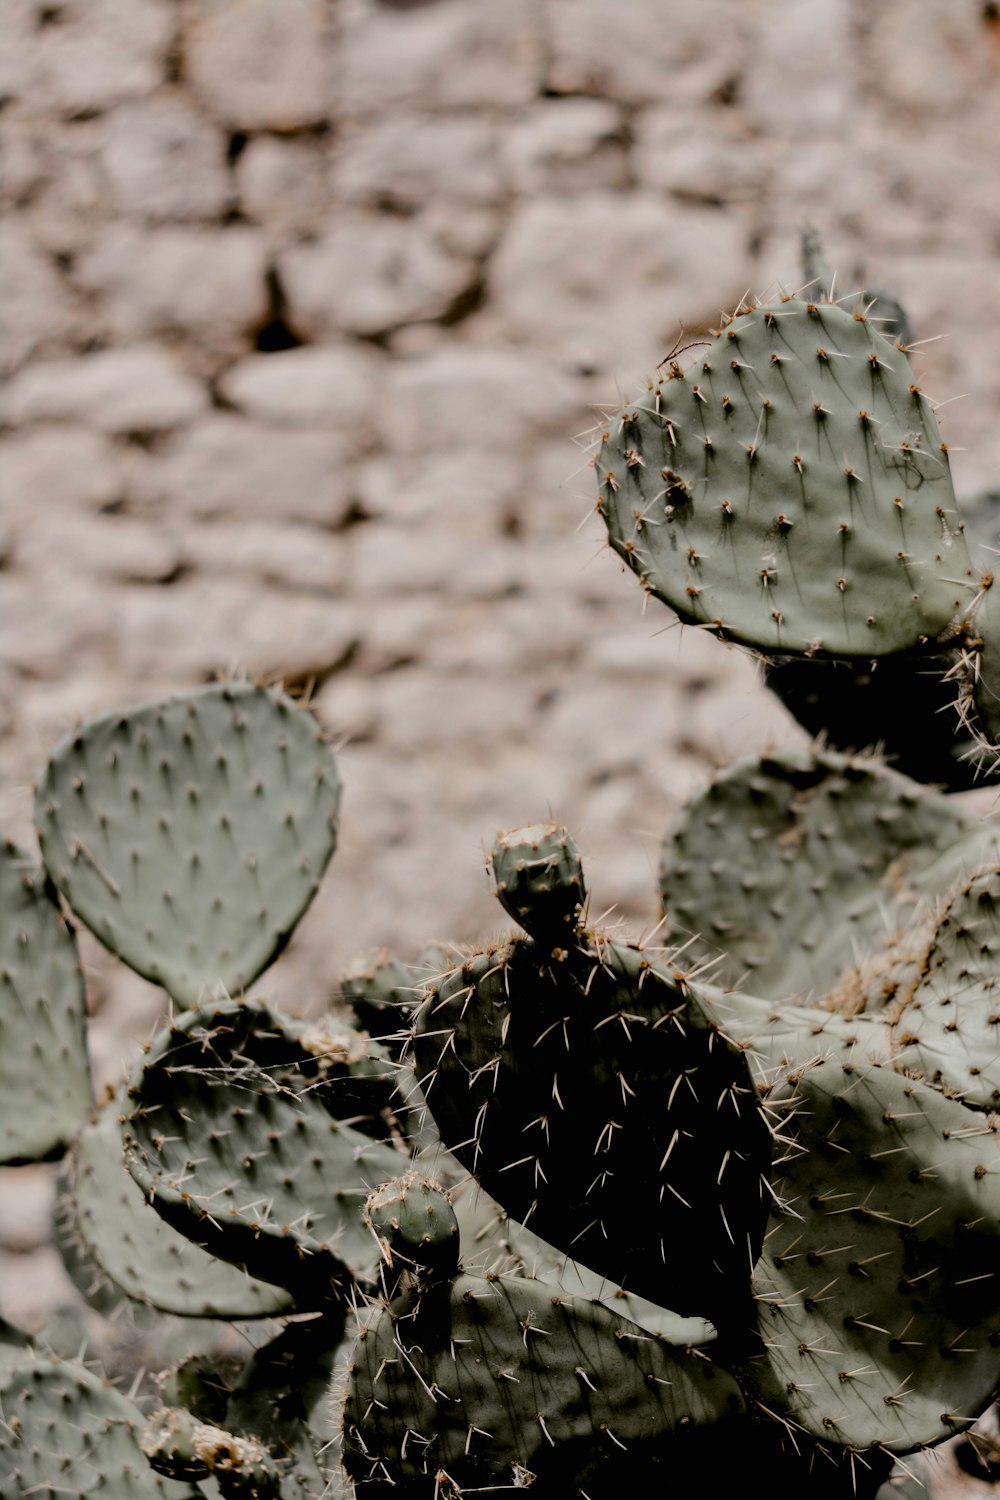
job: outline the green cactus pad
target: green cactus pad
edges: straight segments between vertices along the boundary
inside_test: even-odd
[[[932,930],[917,968],[920,978],[894,1026],[894,1040],[899,1047],[906,1046],[908,1069],[981,1109],[996,1110],[1000,1104],[1000,868],[993,866],[963,883],[947,903]]]
[[[86,999],[75,939],[43,874],[15,845],[3,841],[0,845],[0,1165],[35,1161],[61,1153],[87,1118],[93,1105],[86,1041]]]
[[[743,1052],[724,1039],[710,1000],[680,972],[639,949],[583,933],[584,942],[562,955],[520,939],[472,958],[444,981],[418,1014],[413,1052],[417,1079],[446,1145],[510,1216],[614,1284],[687,1315],[716,1319],[746,1282],[764,1231],[771,1142]]]
[[[335,848],[340,788],[333,756],[315,720],[282,694],[249,684],[231,682],[91,720],[59,742],[36,792],[36,823],[45,866],[78,916],[112,952],[186,1006],[217,992],[240,993],[279,953],[312,899]]]
[[[555,1295],[545,1283],[503,1278],[487,1280],[465,1274],[404,1296],[376,1312],[356,1343],[344,1412],[344,1464],[360,1495],[395,1485],[414,1498],[522,1487],[537,1481],[542,1494],[572,1493],[607,1494],[606,1486],[618,1481],[624,1493],[657,1493],[657,1466],[706,1452],[698,1444],[737,1439],[743,1403],[733,1378],[702,1356],[681,1355],[603,1305]]]
[[[280,1500],[329,1500],[341,1491],[332,1488],[333,1472],[339,1468],[335,1449],[336,1415],[329,1388],[334,1367],[346,1359],[344,1309],[337,1308],[316,1318],[293,1322],[248,1360],[227,1404],[224,1426],[237,1435],[258,1438],[274,1456],[280,1479]]]
[[[411,1013],[416,1003],[419,981],[414,969],[400,960],[386,948],[382,947],[358,957],[350,963],[341,978],[341,992],[361,1027],[373,1038],[394,1038],[408,1027]]]
[[[775,1107],[787,1111],[785,1157],[775,1164],[776,1218],[754,1278],[764,1350],[755,1373],[766,1404],[818,1439],[862,1449],[877,1445],[899,1453],[940,1441],[971,1422],[996,1389],[1000,1322],[1000,1142],[980,1116],[922,1084],[882,1068],[861,1069],[830,1061],[793,1073],[773,1097]]]
[[[134,1405],[80,1364],[27,1358],[12,1364],[0,1364],[0,1483],[6,1496],[58,1496],[60,1500],[80,1500],[97,1495],[120,1500],[194,1500],[198,1493],[191,1485],[162,1478],[151,1469],[138,1444],[144,1420]]]
[[[413,1169],[383,1185],[369,1197],[364,1210],[365,1219],[376,1238],[384,1261],[389,1272],[400,1268],[415,1272],[426,1282],[451,1277],[459,1269],[459,1223],[454,1210],[439,1183]]]
[[[379,1113],[367,1107],[368,1093],[381,1082],[332,1067],[324,1073],[323,1058],[303,1044],[283,1019],[261,1002],[220,1002],[189,1014],[157,1036],[130,1076],[123,1130],[127,1166],[162,1218],[219,1258],[244,1267],[250,1275],[291,1289],[301,1310],[347,1292],[354,1276],[372,1278],[378,1259],[377,1248],[359,1213],[372,1188],[397,1173],[401,1154],[374,1137],[386,1129]]]
[[[498,898],[507,912],[539,943],[555,945],[572,943],[586,898],[582,866],[577,846],[564,828],[555,823],[520,828],[499,836],[493,846],[491,860]]]
[[[291,1309],[293,1300],[286,1290],[258,1280],[205,1252],[165,1222],[145,1200],[142,1191],[125,1167],[119,1121],[123,1101],[111,1100],[79,1135],[68,1157],[65,1182],[56,1217],[57,1242],[71,1275],[87,1299],[107,1306],[109,1292],[116,1303],[124,1295],[174,1315],[199,1318],[246,1319],[278,1315]]]
[[[946,891],[963,869],[980,867],[998,838],[953,801],[919,786],[873,759],[801,749],[736,760],[680,811],[665,836],[660,865],[661,895],[674,940],[696,935],[690,953],[701,961],[717,960],[710,973],[714,983],[734,985],[745,981],[752,992],[769,997],[821,998],[846,967],[909,923],[923,900]]]
[[[273,1457],[257,1438],[237,1435],[213,1425],[200,1422],[186,1410],[164,1408],[149,1417],[142,1439],[142,1450],[155,1472],[174,1478],[193,1480],[214,1479],[224,1500],[282,1500],[281,1475]]]
[[[964,585],[973,573],[954,499],[947,457],[928,398],[917,387],[905,355],[882,338],[859,312],[789,298],[733,318],[684,373],[676,365],[612,418],[596,461],[601,511],[612,546],[652,592],[686,620],[708,625],[728,638],[767,652],[870,658],[919,647],[948,636],[973,596]]]
[[[995,773],[1000,743],[1000,590],[991,573],[984,585],[974,613],[974,629],[982,643],[974,661],[975,668],[972,695],[975,711],[972,727],[978,741],[978,752],[970,757],[973,762],[982,761]]]

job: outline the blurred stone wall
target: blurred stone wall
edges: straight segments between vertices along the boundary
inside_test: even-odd
[[[657,841],[673,806],[704,778],[706,763],[799,733],[757,684],[752,663],[696,631],[682,632],[619,571],[594,520],[585,436],[665,355],[681,328],[694,337],[748,292],[798,284],[797,229],[807,219],[820,228],[845,290],[862,274],[902,294],[925,345],[925,383],[938,398],[966,397],[942,413],[964,493],[1000,482],[996,284],[1000,250],[999,7],[964,0],[242,0],[3,0],[0,11],[3,179],[0,441],[0,807],[9,833],[29,838],[30,782],[54,739],[81,716],[235,672],[306,687],[338,742],[346,787],[342,842],[322,895],[285,960],[257,987],[300,1009],[321,1005],[357,948],[388,941],[408,956],[428,937],[472,939],[500,925],[483,872],[482,846],[501,827],[554,815],[572,825],[587,856],[595,903],[652,922]],[[110,1080],[159,1012],[159,994],[88,947],[97,1068]]]

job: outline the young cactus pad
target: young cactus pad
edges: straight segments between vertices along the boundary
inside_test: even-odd
[[[459,1270],[459,1222],[447,1196],[438,1183],[413,1169],[384,1184],[368,1198],[363,1215],[375,1238],[388,1271],[402,1270],[415,1272],[424,1282],[449,1278]]]
[[[711,625],[726,637],[766,652],[869,658],[915,648],[949,635],[972,600],[971,564],[957,513],[947,457],[928,398],[918,389],[905,354],[882,337],[859,311],[791,298],[752,310],[729,321],[684,373],[677,365],[611,419],[597,458],[599,505],[613,547],[644,584],[686,620]]]
[[[565,829],[554,823],[520,828],[499,836],[494,844],[491,857],[497,897],[505,909],[538,943],[567,947],[573,941],[586,897],[581,860],[575,843]]]
[[[387,1130],[378,1113],[365,1110],[364,1097],[372,1089],[381,1098],[379,1078],[323,1078],[321,1059],[301,1045],[282,1018],[260,1002],[220,1002],[189,1014],[159,1034],[130,1077],[123,1131],[128,1167],[159,1213],[176,1228],[220,1258],[245,1267],[251,1275],[291,1289],[301,1310],[345,1293],[355,1277],[373,1277],[379,1254],[359,1214],[372,1187],[397,1174],[401,1155],[375,1137]]]
[[[10,842],[0,842],[0,1164],[36,1161],[61,1151],[85,1122],[93,1106],[86,1042],[86,999],[75,939],[61,912],[51,886],[33,862]]]
[[[182,1004],[194,1004],[219,990],[238,994],[276,957],[311,901],[335,848],[340,787],[334,758],[316,721],[280,693],[246,683],[229,683],[93,719],[67,735],[56,748],[36,792],[36,823],[45,866],[77,915],[111,951]]]

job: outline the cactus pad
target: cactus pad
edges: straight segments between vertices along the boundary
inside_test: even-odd
[[[498,837],[493,846],[491,860],[498,898],[505,909],[537,942],[557,946],[572,943],[586,897],[581,861],[576,845],[565,829],[553,823],[519,828]]]
[[[0,1164],[36,1161],[60,1152],[75,1135],[92,1110],[92,1094],[86,1043],[86,999],[74,935],[63,918],[52,889],[41,872],[12,844],[0,842]]]
[[[383,1185],[369,1197],[364,1210],[365,1219],[376,1238],[388,1271],[400,1268],[415,1272],[426,1282],[451,1277],[459,1269],[459,1224],[448,1198],[438,1183],[413,1169]]]
[[[870,658],[914,648],[947,637],[970,602],[971,565],[955,505],[947,455],[929,401],[916,384],[904,352],[886,341],[862,315],[833,304],[787,298],[730,320],[684,372],[676,365],[612,418],[596,461],[600,509],[612,545],[644,584],[686,620],[710,626],[728,638],[767,652]]]
[[[705,1358],[674,1351],[603,1305],[557,1295],[543,1282],[462,1275],[406,1295],[375,1313],[356,1345],[344,1413],[344,1464],[360,1495],[401,1485],[406,1496],[429,1497],[539,1485],[541,1493],[606,1495],[614,1482],[635,1494],[655,1491],[656,1462],[695,1456],[700,1437],[710,1442],[729,1439],[728,1422],[739,1417],[743,1403],[733,1378]]]
[[[277,1315],[290,1309],[293,1301],[286,1290],[254,1279],[237,1268],[207,1254],[167,1224],[144,1199],[142,1191],[125,1168],[119,1122],[121,1101],[111,1100],[82,1131],[67,1158],[65,1188],[57,1213],[57,1242],[72,1277],[88,1300],[111,1291],[176,1315],[201,1318],[246,1319]]]
[[[997,1135],[973,1112],[926,1086],[882,1068],[860,1069],[830,1061],[793,1073],[771,1102],[787,1109],[785,1157],[775,1164],[775,1189],[787,1212],[778,1212],[754,1278],[765,1354],[756,1373],[768,1405],[775,1399],[793,1420],[815,1437],[863,1450],[877,1444],[899,1452],[940,1441],[971,1421],[995,1391],[1000,1334],[1000,1154]]]
[[[992,866],[962,884],[945,906],[931,932],[919,965],[920,978],[894,1026],[894,1041],[907,1047],[908,1068],[979,1108],[996,1110],[1000,1104],[1000,868]]]
[[[150,1467],[138,1444],[144,1418],[129,1401],[80,1364],[26,1358],[0,1367],[0,1483],[6,1496],[57,1496],[64,1500],[103,1495],[119,1500],[194,1500],[198,1492],[189,1484],[160,1478]]]
[[[417,1078],[446,1145],[514,1219],[618,1286],[687,1314],[712,1318],[745,1281],[759,1251],[765,1220],[770,1138],[743,1053],[723,1038],[710,1000],[680,974],[639,949],[582,933],[579,945],[561,955],[520,939],[471,959],[426,1000],[417,1020],[413,1051]]]
[[[260,1002],[219,1002],[184,1016],[178,1024],[160,1033],[130,1077],[123,1128],[128,1168],[166,1221],[225,1261],[244,1267],[251,1275],[292,1289],[300,1310],[346,1292],[354,1275],[372,1277],[379,1255],[359,1212],[372,1188],[397,1173],[401,1155],[377,1139],[386,1129],[378,1112],[365,1110],[366,1093],[381,1080],[322,1071],[322,1060],[300,1043],[278,1015]]]
[[[746,977],[749,990],[770,997],[822,997],[849,963],[909,923],[922,898],[946,891],[964,867],[979,868],[995,840],[977,819],[941,795],[920,787],[871,758],[789,749],[769,756],[738,759],[678,814],[665,836],[660,865],[661,895],[674,938],[696,934],[691,952],[701,959],[720,959],[712,971],[713,982],[736,985]]]
[[[316,722],[285,696],[250,684],[230,683],[93,719],[65,737],[55,750],[36,792],[36,822],[45,865],[75,912],[108,948],[183,1004],[194,1004],[219,990],[240,993],[278,954],[312,899],[335,847],[339,796],[336,764]]]

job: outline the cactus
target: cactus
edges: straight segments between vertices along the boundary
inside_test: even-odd
[[[100,1492],[119,1500],[196,1500],[197,1492],[189,1484],[166,1480],[153,1473],[139,1447],[142,1417],[135,1406],[79,1363],[43,1360],[26,1351],[21,1358],[0,1362],[0,1472],[9,1495],[55,1495],[75,1500]]]
[[[905,356],[869,324],[863,311],[788,296],[775,304],[756,306],[728,321],[685,373],[677,364],[616,415],[604,433],[596,461],[601,511],[612,546],[652,592],[685,619],[763,652],[866,659],[919,650],[956,635],[975,591],[974,574],[954,501],[947,456],[930,404],[916,383]]]
[[[467,961],[431,992],[417,1018],[412,1046],[416,1078],[448,1147],[510,1215],[570,1255],[636,1293],[689,1315],[713,1317],[724,1310],[758,1256],[766,1217],[770,1137],[743,1054],[724,1038],[711,998],[679,966],[631,945],[577,928],[568,949],[516,938]],[[527,915],[526,926],[549,932],[550,892],[544,891],[542,924]],[[582,904],[584,893],[580,876],[575,899]]]
[[[736,760],[678,813],[665,837],[661,853],[660,887],[668,935],[679,941],[694,939],[688,951],[694,961],[714,961],[713,982],[736,985],[747,975],[754,994],[820,1001],[858,954],[868,952],[911,921],[924,902],[946,890],[959,875],[999,856],[1000,846],[988,826],[945,797],[921,787],[870,757],[844,757],[830,752],[787,750]]]
[[[206,1254],[171,1227],[145,1201],[142,1192],[123,1165],[119,1120],[123,1100],[111,1099],[75,1139],[65,1163],[56,1221],[57,1242],[72,1278],[88,1300],[110,1310],[125,1296],[179,1316],[243,1319],[272,1316],[292,1308],[292,1298],[286,1290],[254,1279],[235,1267]]]
[[[36,793],[36,825],[45,866],[75,912],[107,947],[183,1005],[196,1004],[213,993],[240,993],[277,956],[312,899],[335,846],[340,789],[334,760],[317,724],[284,696],[248,684],[228,683],[99,718],[70,733],[54,751]]]
[[[472,1276],[459,1269],[447,1199],[426,1183],[390,1184],[368,1210],[376,1222],[407,1216],[414,1194],[418,1221],[429,1217],[446,1226],[447,1257],[430,1266],[421,1232],[392,1226],[392,1234],[418,1259],[419,1273],[396,1299],[374,1307],[354,1351],[344,1411],[344,1463],[360,1494],[397,1485],[413,1496],[485,1491],[537,1482],[542,1494],[563,1492],[586,1476],[586,1493],[604,1494],[607,1484],[651,1481],[660,1465],[697,1454],[705,1430],[717,1441],[744,1406],[734,1379],[707,1359],[669,1348],[602,1305],[571,1297],[553,1297],[550,1286],[529,1280]]]
[[[75,939],[43,874],[12,843],[0,842],[0,1071],[0,1165],[36,1160],[59,1154],[85,1122],[93,1107],[85,1035],[86,1000]],[[59,1088],[50,1087],[54,1072],[59,1076]]]
[[[349,1290],[354,1277],[371,1278],[378,1257],[359,1216],[370,1188],[395,1172],[399,1153],[379,1140],[385,1126],[369,1100],[372,1079],[345,1071],[322,1076],[323,1053],[317,1056],[283,1019],[261,1002],[220,1002],[189,1013],[157,1037],[130,1077],[122,1132],[128,1169],[166,1222],[256,1278],[293,1289],[299,1307],[316,1306]]]

